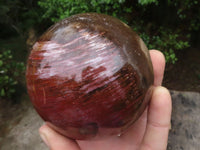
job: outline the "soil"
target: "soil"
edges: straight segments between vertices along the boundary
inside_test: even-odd
[[[178,59],[178,60],[175,65],[168,64],[166,67],[163,83],[164,86],[171,90],[186,91],[191,91],[200,92],[200,49],[194,48],[190,48],[190,49],[179,51],[177,55]]]

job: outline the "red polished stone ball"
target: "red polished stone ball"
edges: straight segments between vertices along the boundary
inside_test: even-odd
[[[39,39],[34,45],[28,60],[26,76],[27,82],[27,87],[30,98],[36,110],[43,119],[53,128],[60,133],[68,137],[75,139],[92,139],[104,138],[113,135],[118,135],[124,132],[130,125],[134,123],[143,112],[150,98],[153,81],[153,72],[152,65],[147,48],[139,36],[129,27],[118,19],[106,15],[93,13],[75,15],[59,22],[48,29]]]

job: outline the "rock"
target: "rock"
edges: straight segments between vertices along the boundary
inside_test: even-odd
[[[168,150],[199,150],[200,144],[200,124],[199,126],[200,120],[200,93],[190,92],[183,92],[171,91],[172,99],[173,110],[172,111],[172,122],[171,120],[172,127],[170,131],[168,143]]]
[[[200,144],[200,124],[199,126],[200,118],[200,93],[190,92],[185,92],[171,91],[173,107],[172,118],[172,127],[170,131],[168,143],[168,150],[199,150]],[[48,150],[48,149],[41,139],[38,132],[39,127],[43,124],[42,120],[35,111],[31,105],[25,104],[22,108],[27,107],[29,109],[24,109],[20,115],[23,115],[16,125],[12,125],[12,126],[7,134],[1,138],[0,134],[0,150]],[[0,120],[1,122],[1,117]]]

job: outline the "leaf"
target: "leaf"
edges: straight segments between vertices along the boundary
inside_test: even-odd
[[[153,3],[157,4],[159,2],[156,0],[138,0],[138,3],[142,5],[147,5]]]
[[[4,61],[0,60],[0,67],[3,66],[3,62]]]
[[[5,96],[5,91],[2,87],[0,94],[1,97]]]

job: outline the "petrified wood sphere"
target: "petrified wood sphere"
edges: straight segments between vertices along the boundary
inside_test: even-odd
[[[134,123],[142,113],[147,105],[151,95],[151,89],[153,82],[153,71],[151,62],[148,51],[145,45],[138,35],[129,27],[117,19],[106,15],[91,13],[86,13],[72,16],[54,25],[45,32],[34,45],[28,60],[26,76],[28,92],[31,100],[35,108],[41,117],[54,129],[64,135],[76,139],[96,139],[113,135],[118,135],[124,132],[130,125]]]

